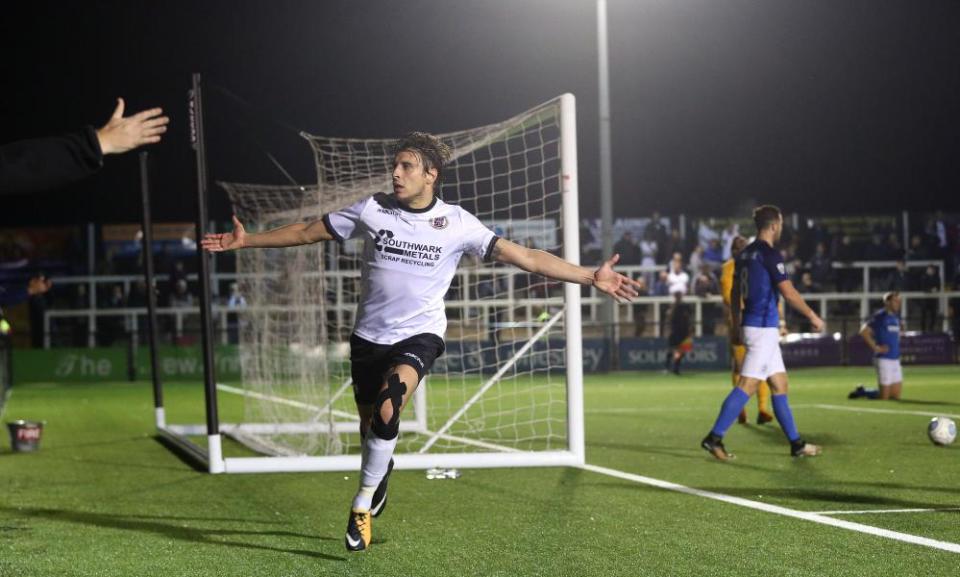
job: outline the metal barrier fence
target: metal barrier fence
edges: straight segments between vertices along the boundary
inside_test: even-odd
[[[546,314],[562,306],[560,283],[537,281],[541,298],[524,298],[530,285],[528,273],[509,267],[464,268],[457,272],[446,302],[451,331],[491,333],[503,329],[528,329]],[[73,346],[96,346],[128,334],[136,338],[146,327],[146,308],[97,308],[98,287],[122,285],[128,295],[131,284],[143,279],[138,274],[82,277],[57,277],[53,279],[55,287],[83,284],[89,286],[87,307],[77,309],[50,309],[45,312],[43,322],[44,345],[48,348],[67,338]],[[662,336],[667,310],[674,299],[668,296],[641,297],[631,304],[613,306],[613,319],[605,323],[600,312],[609,299],[592,288],[584,288],[583,302],[584,329],[600,332],[617,342],[621,336]],[[834,269],[860,271],[862,291],[810,293],[803,295],[827,322],[829,331],[835,331],[837,322],[855,323],[866,318],[880,303],[883,292],[869,288],[876,287],[883,272],[895,270],[895,261],[860,261],[852,263],[833,263]],[[904,292],[902,316],[910,329],[917,316],[924,330],[949,331],[948,301],[960,297],[960,292],[940,292],[931,293]],[[358,269],[324,272],[332,285],[325,308],[339,326],[348,331],[352,329],[356,307],[345,288],[356,283],[360,275]],[[684,300],[693,310],[693,320],[697,336],[713,334],[724,323],[720,296],[688,296]],[[199,325],[199,309],[192,307],[158,308],[163,331],[171,342],[177,342]],[[213,312],[220,344],[232,342],[244,310],[214,304]],[[636,277],[656,275],[664,266],[618,266],[623,273]],[[225,285],[237,280],[237,273],[214,273],[214,293],[226,294]],[[911,261],[906,264],[913,268],[934,266],[943,282],[943,261]],[[793,330],[802,332],[803,321],[793,318],[788,311],[787,320]]]

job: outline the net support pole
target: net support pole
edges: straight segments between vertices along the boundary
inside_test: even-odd
[[[166,427],[166,423],[161,379],[159,373],[157,347],[159,343],[157,317],[156,311],[157,307],[156,293],[154,289],[155,275],[152,253],[153,240],[152,233],[151,198],[149,182],[148,152],[144,151],[139,154],[139,160],[142,202],[142,252],[147,296],[148,322],[148,340],[154,400],[156,427],[161,428]]]
[[[191,140],[196,154],[197,176],[197,210],[196,237],[199,268],[201,332],[203,354],[206,419],[208,442],[208,461],[210,473],[223,473],[224,469],[219,428],[216,381],[214,361],[210,277],[210,258],[202,249],[200,244],[206,232],[207,214],[207,171],[205,149],[201,76],[195,72],[192,76],[192,89],[190,95]]]
[[[581,464],[585,462],[585,448],[583,392],[581,296],[581,285],[566,282],[564,286],[565,296],[565,315],[564,324],[566,345],[567,421],[568,449],[576,456]],[[561,96],[561,151],[563,242],[563,258],[569,262],[579,265],[580,257],[576,120],[576,106],[574,94],[567,93]]]

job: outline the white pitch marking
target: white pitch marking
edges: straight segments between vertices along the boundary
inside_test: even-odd
[[[825,511],[812,512],[818,515],[847,515],[870,514],[906,513],[936,512],[943,511],[960,511],[960,507],[954,507],[952,508],[920,508],[873,510],[847,510]]]
[[[605,409],[588,409],[584,411],[587,414],[606,414],[610,415],[619,414],[666,413],[681,412],[694,412],[712,410],[716,410],[715,406],[707,407],[625,407]]]
[[[914,411],[876,408],[870,407],[854,407],[826,404],[798,404],[792,406],[795,408],[818,408],[831,410],[868,413],[887,414],[910,415],[927,416],[932,417],[943,416],[960,419],[960,415],[940,412]]]
[[[581,468],[592,472],[686,494],[715,500],[753,509],[863,533],[960,554],[960,544],[936,540],[838,519],[817,513],[800,511],[775,505],[693,488],[670,482],[585,463]]]

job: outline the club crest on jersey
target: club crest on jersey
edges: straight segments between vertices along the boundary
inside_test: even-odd
[[[391,230],[382,229],[377,232],[377,237],[373,239],[374,241],[374,246],[377,251],[382,251],[383,247],[383,244],[388,243],[394,237],[394,233]]]
[[[785,267],[783,263],[778,263],[777,265],[777,269],[780,273],[781,274],[785,274]]]
[[[437,217],[430,219],[430,225],[434,228],[439,230],[443,229],[447,227],[449,223],[448,219],[445,215],[440,217]]]

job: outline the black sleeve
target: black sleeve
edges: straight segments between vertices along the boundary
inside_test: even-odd
[[[492,262],[493,251],[496,244],[500,237],[495,235],[490,240],[484,253],[483,260],[485,262]]]
[[[98,171],[102,165],[102,154],[96,133],[92,127],[88,127],[81,131],[55,137],[35,139],[14,142],[0,146],[0,194],[28,193],[54,189],[88,177]]]

